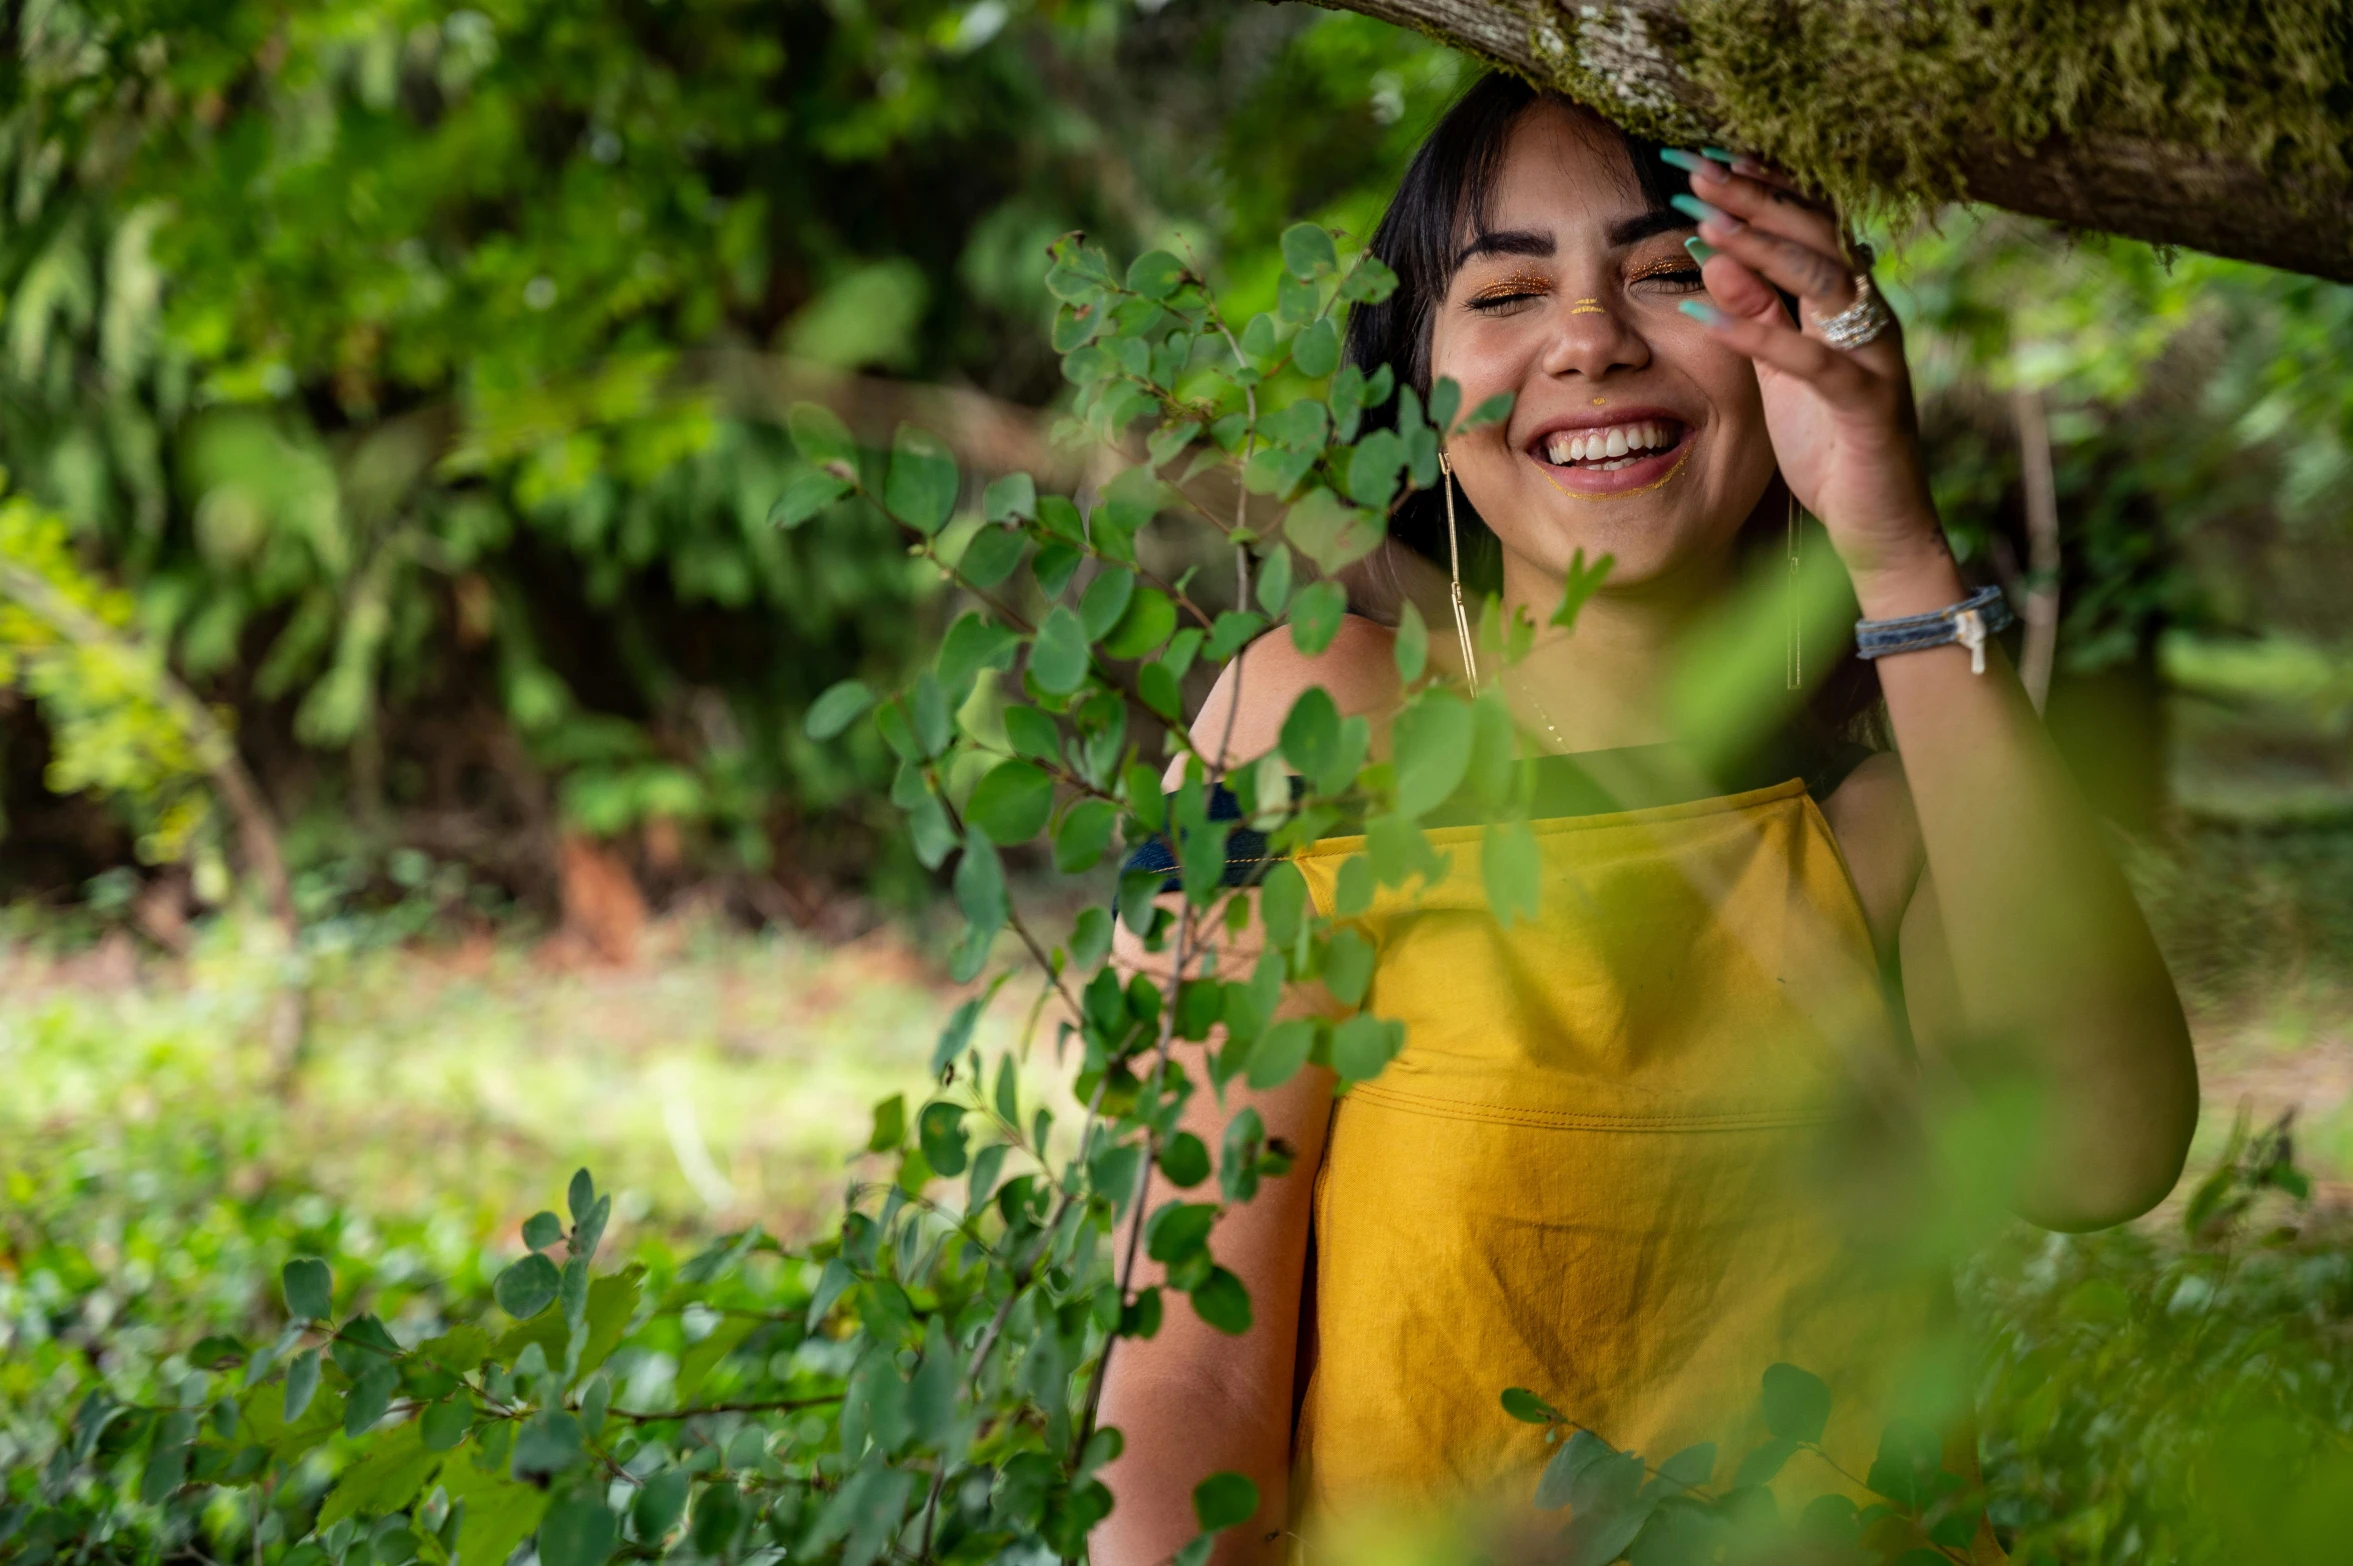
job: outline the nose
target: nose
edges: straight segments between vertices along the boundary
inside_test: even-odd
[[[1559,377],[1578,376],[1597,382],[1616,372],[1640,369],[1649,363],[1648,343],[1632,328],[1611,301],[1598,297],[1567,299],[1556,307],[1558,314],[1540,366],[1545,374]]]

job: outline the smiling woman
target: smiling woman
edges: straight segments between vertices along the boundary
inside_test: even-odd
[[[1245,1111],[1297,1151],[1297,1169],[1219,1227],[1220,1253],[1258,1306],[1239,1344],[1178,1313],[1111,1363],[1104,1416],[1128,1436],[1097,1561],[1157,1562],[1190,1537],[1192,1485],[1220,1468],[1249,1474],[1263,1499],[1255,1527],[1226,1534],[1217,1560],[1269,1560],[1365,1507],[1502,1508],[1504,1541],[1522,1536],[1544,1449],[1497,1401],[1503,1387],[1536,1388],[1572,1421],[1707,1478],[1713,1440],[1759,1435],[1742,1419],[1760,1372],[1791,1361],[1822,1377],[1836,1404],[1819,1448],[1852,1481],[1906,1384],[1919,1386],[1948,1290],[1902,1241],[1926,1183],[1923,1081],[1957,1081],[1986,1105],[2024,1099],[2000,1175],[2018,1212],[2057,1229],[2110,1225],[2153,1206],[2180,1171],[2198,1095],[2179,1004],[2138,912],[1996,645],[1999,605],[1962,582],[1927,496],[1899,337],[1827,211],[1752,160],[1650,148],[1562,101],[1499,77],[1475,87],[1431,134],[1371,245],[1401,284],[1350,321],[1350,358],[1428,394],[1441,377],[1509,416],[1452,435],[1440,488],[1406,504],[1394,534],[1436,572],[1396,571],[1397,595],[1434,613],[1466,585],[1537,629],[1524,654],[1486,671],[1522,730],[1539,916],[1499,919],[1484,893],[1480,816],[1436,811],[1429,840],[1448,857],[1396,888],[1350,877],[1369,839],[1330,837],[1292,854],[1286,874],[1369,955],[1369,1003],[1406,1030],[1388,1070],[1337,1097],[1331,1072],[1190,1101],[1186,1125],[1213,1147]],[[1783,731],[1735,745],[1693,728],[1675,682],[1724,653],[1710,630],[1742,595],[1759,541],[1796,543],[1796,505],[1816,517],[1867,618],[1838,661]],[[1352,617],[1318,656],[1269,637],[1229,668],[1192,727],[1197,746],[1231,766],[1278,749],[1294,700],[1318,685],[1383,743],[1400,698],[1396,627]],[[1906,1407],[1941,1426],[1954,1471],[1971,1472],[1966,1401],[1951,1393]],[[1267,944],[1257,922],[1234,920],[1216,956],[1221,973],[1248,975]],[[1339,1016],[1337,981],[1292,986],[1290,1016]],[[1466,686],[1483,684],[1470,634],[1430,649]],[[1948,1558],[1998,1559],[1991,1533],[1966,1519]],[[1167,983],[1168,960],[1123,936],[1123,961]],[[1900,756],[1853,743],[1865,727],[1893,734]]]

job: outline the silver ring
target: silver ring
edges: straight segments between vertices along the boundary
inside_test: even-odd
[[[1850,351],[1861,347],[1880,337],[1894,321],[1893,313],[1879,296],[1869,275],[1865,273],[1855,277],[1856,299],[1848,307],[1827,317],[1815,316],[1813,320],[1824,340],[1832,347]]]

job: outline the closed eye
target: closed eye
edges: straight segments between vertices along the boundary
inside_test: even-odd
[[[1476,291],[1466,303],[1468,308],[1485,313],[1503,313],[1517,306],[1549,296],[1553,291],[1552,279],[1539,273],[1522,272],[1497,279]]]
[[[1636,284],[1657,284],[1665,292],[1693,292],[1705,286],[1701,270],[1694,265],[1664,267],[1639,274],[1630,281]]]

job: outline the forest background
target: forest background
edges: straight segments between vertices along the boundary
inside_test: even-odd
[[[1080,228],[1123,257],[1160,244],[1198,258],[1238,319],[1275,302],[1283,228],[1302,217],[1366,234],[1414,143],[1476,67],[1413,33],[1297,5],[897,3],[220,3],[10,7],[0,190],[0,598],[0,974],[0,1170],[11,1206],[0,1302],[99,1333],[147,1308],[159,1363],[179,1307],[146,1273],[227,1212],[250,1233],[211,1254],[249,1287],[297,1229],[359,1257],[491,1258],[560,1171],[591,1161],[647,1236],[813,1221],[877,1100],[920,1079],[947,1010],[945,885],[906,840],[878,737],[810,738],[809,707],[840,680],[899,685],[953,614],[949,596],[856,501],[771,524],[799,464],[783,418],[794,400],[824,401],[878,446],[901,418],[938,430],[968,469],[1087,481],[1086,452],[1058,443],[1045,246]],[[2353,289],[1958,208],[1873,229],[1913,350],[1942,510],[1972,573],[2058,605],[2049,718],[2134,867],[2196,1015],[2214,1110],[2199,1159],[2221,1152],[2236,1106],[2302,1113],[2295,1148],[2329,1202],[2353,1167],[2353,659],[2341,607],[2353,585]],[[2293,1285],[2263,1305],[2324,1326],[2353,1305],[2343,1249],[2306,1213]],[[1010,857],[1022,895],[1065,909],[1085,897],[1037,858]]]

